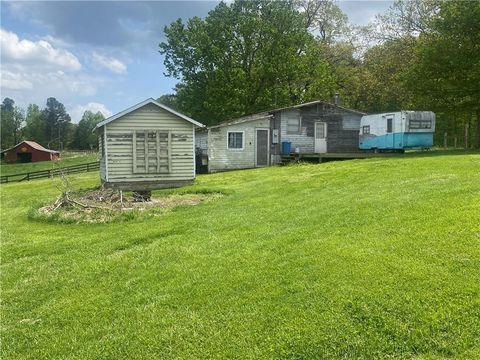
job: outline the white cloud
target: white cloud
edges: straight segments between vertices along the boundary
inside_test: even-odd
[[[88,110],[94,112],[94,113],[99,112],[101,112],[105,117],[105,118],[109,117],[113,114],[112,113],[104,104],[100,103],[92,102],[87,103],[89,104],[83,105],[78,105],[69,111],[69,113],[71,117],[73,122],[78,123],[81,119],[83,115],[84,112]]]
[[[60,101],[72,102],[79,97],[85,97],[94,96],[97,92],[107,81],[104,76],[96,76],[87,72],[75,55],[59,46],[52,46],[53,38],[49,37],[34,40],[22,39],[15,33],[0,28],[1,56],[0,79],[0,91],[2,95],[13,98],[17,104],[24,107],[29,103],[36,103],[41,106],[48,97],[55,97]]]
[[[36,67],[41,65],[57,69],[59,68],[74,71],[80,70],[83,67],[77,57],[67,50],[53,47],[50,42],[44,40],[32,41],[24,39],[20,39],[17,34],[0,28],[0,39],[2,64],[7,63],[34,64]]]
[[[0,71],[0,83],[2,89],[13,90],[32,90],[33,86],[32,82],[27,79],[23,78],[22,74],[17,73],[6,70],[2,68]]]
[[[101,67],[104,67],[117,74],[125,74],[127,70],[127,66],[119,60],[112,57],[109,57],[101,55],[96,52],[93,52],[92,57],[93,63]]]
[[[14,92],[13,96],[23,95],[32,97],[30,101],[38,101],[38,97],[45,99],[50,96],[63,97],[68,95],[81,96],[91,96],[96,94],[99,86],[105,84],[105,79],[96,76],[92,76],[82,73],[67,73],[61,70],[47,70],[33,66],[29,66],[17,64],[2,64],[0,71],[0,83],[2,92]]]

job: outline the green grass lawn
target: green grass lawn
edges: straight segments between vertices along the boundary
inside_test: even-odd
[[[1,186],[1,232],[2,359],[80,358],[85,359],[188,359],[209,358],[292,359],[383,358],[407,359],[480,358],[480,154],[434,153],[425,156],[412,154],[397,158],[382,158],[267,168],[199,176],[193,189],[220,189],[229,195],[200,205],[179,207],[160,216],[106,224],[61,224],[28,220],[30,207],[56,199],[58,179]],[[71,177],[75,188],[88,188],[100,184],[97,172]]]
[[[6,163],[2,161],[0,165],[0,172],[1,176],[10,175],[52,169],[60,167],[75,165],[98,161],[98,156],[96,153],[74,152],[68,152],[66,151],[61,153],[61,158],[57,161],[46,161],[31,163]]]

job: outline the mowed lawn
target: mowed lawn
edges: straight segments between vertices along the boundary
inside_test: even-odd
[[[77,165],[92,162],[99,161],[97,153],[71,152],[66,151],[61,153],[61,158],[56,161],[45,161],[30,163],[6,163],[2,161],[0,168],[0,172],[1,176],[18,174],[30,172],[54,169],[61,167]]]
[[[2,328],[2,359],[80,358],[85,359],[178,359],[218,358],[259,359],[380,358],[409,359],[480,358],[480,154],[431,153],[388,159],[370,159],[258,169],[199,176],[193,189],[223,191],[228,195],[210,202],[177,208],[162,215],[106,224],[60,224],[28,220],[30,206],[56,199],[58,180],[46,180],[1,186],[1,223],[2,233],[1,270]],[[89,173],[70,178],[77,189],[98,186],[98,173]]]

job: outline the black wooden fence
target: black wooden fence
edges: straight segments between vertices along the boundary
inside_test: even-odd
[[[0,183],[6,183],[26,181],[37,179],[46,178],[61,175],[62,173],[66,175],[71,174],[99,170],[99,162],[91,162],[89,163],[75,165],[59,168],[38,171],[25,173],[16,174],[1,176],[0,179]]]

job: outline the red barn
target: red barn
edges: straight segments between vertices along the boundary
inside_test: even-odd
[[[60,158],[60,153],[54,150],[50,150],[45,148],[39,144],[33,141],[23,141],[11,148],[3,151],[2,154],[6,162],[18,162],[22,163],[44,161],[56,160]]]

